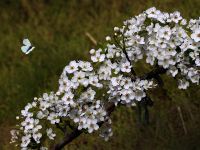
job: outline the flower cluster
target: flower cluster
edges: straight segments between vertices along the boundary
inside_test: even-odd
[[[34,98],[34,100],[32,103],[28,103],[25,107],[24,110],[21,111],[21,115],[16,117],[16,119],[21,121],[21,123],[16,126],[19,130],[13,130],[11,131],[12,137],[11,142],[15,142],[18,138],[18,136],[21,136],[21,141],[20,145],[21,149],[25,150],[32,145],[37,145],[42,142],[41,141],[43,135],[45,135],[51,139],[53,140],[56,135],[57,134],[53,133],[52,129],[50,128],[45,131],[42,130],[42,127],[47,125],[48,124],[42,120],[46,119],[44,120],[49,120],[50,124],[54,124],[59,122],[59,116],[58,109],[60,104],[57,96],[56,96],[53,92],[48,95],[47,93],[43,93],[43,97],[39,98]],[[45,149],[45,147],[40,147],[40,149]]]
[[[114,100],[115,103],[121,102],[123,104],[135,105],[135,101],[141,101],[142,99],[142,98],[146,97],[146,95],[145,91],[149,89],[149,88],[153,88],[155,86],[152,81],[144,80],[140,80],[138,79],[134,81],[131,80],[131,78],[120,76],[116,77],[112,77],[111,80],[111,84],[110,84],[108,93],[110,93],[110,99]]]
[[[200,29],[199,22],[200,24],[200,19],[196,20],[192,19],[188,22],[181,16],[179,12],[167,13],[157,10],[154,6],[141,14],[124,22],[124,27],[121,29],[119,29],[125,41],[125,47],[127,47],[127,52],[129,56],[130,60],[134,61],[134,62],[145,57],[147,63],[151,65],[157,65],[167,69],[171,76],[179,78],[180,82],[178,87],[181,89],[186,89],[189,85],[189,81],[199,84],[200,73],[199,72],[200,61],[199,57],[200,37]]]
[[[119,104],[131,106],[135,106],[137,101],[139,102],[147,97],[147,91],[156,86],[153,77],[149,78],[145,78],[137,75],[135,71],[136,62],[140,60],[145,62],[155,68],[162,68],[171,76],[178,80],[178,89],[188,89],[190,82],[199,84],[200,74],[199,68],[200,64],[200,26],[200,18],[196,20],[192,19],[188,22],[177,12],[170,13],[162,12],[153,7],[145,11],[137,16],[125,21],[122,28],[114,27],[114,34],[112,37],[108,36],[106,38],[107,44],[96,50],[90,49],[91,58],[91,62],[81,61],[71,61],[64,69],[59,80],[59,87],[56,93],[52,92],[49,94],[45,93],[39,98],[34,98],[33,103],[28,103],[17,119],[21,122],[16,127],[17,129],[11,131],[12,138],[11,142],[19,141],[20,146],[22,150],[31,149],[39,149],[44,150],[48,148],[42,146],[47,136],[52,141],[56,136],[57,130],[61,129],[64,133],[67,126],[90,133],[100,128],[100,136],[106,140],[113,135],[111,127],[111,122],[110,113],[106,106],[109,103],[114,103],[116,107]]]
[[[68,116],[76,123],[78,124],[78,128],[79,130],[83,129],[87,129],[89,133],[90,133],[99,128],[98,122],[103,121],[104,121],[106,116],[106,112],[104,106],[100,100],[96,99],[96,93],[93,89],[97,88],[98,89],[102,88],[103,86],[100,82],[99,76],[93,70],[93,66],[92,68],[91,63],[82,61],[76,62],[77,61],[73,61],[67,66],[66,66],[63,72],[59,81],[60,87],[59,85],[59,89],[57,93],[62,97],[62,101],[67,105],[69,106]],[[81,93],[79,93],[76,91],[81,91]],[[75,90],[76,92],[77,93],[73,93]]]

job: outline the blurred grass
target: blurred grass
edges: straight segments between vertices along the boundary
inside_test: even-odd
[[[163,11],[171,12],[177,10],[186,18],[196,18],[200,16],[200,4],[199,0],[164,0],[160,1],[152,0],[93,0],[65,0],[67,1],[39,0],[32,1],[24,0],[2,0],[0,3],[0,98],[0,149],[6,150],[15,149],[8,142],[10,137],[9,132],[10,128],[14,126],[15,122],[15,117],[25,105],[28,102],[32,101],[33,97],[38,96],[45,91],[57,90],[59,76],[64,66],[71,60],[76,59],[89,60],[88,50],[94,47],[90,42],[85,35],[86,31],[90,32],[98,41],[103,42],[105,36],[112,32],[114,26],[120,26],[122,21],[138,14],[148,8],[154,6]],[[69,145],[67,149],[80,149],[85,150],[96,149],[100,150],[109,149],[129,150],[130,149],[180,149],[182,150],[187,149],[195,150],[200,149],[200,113],[200,88],[197,86],[192,86],[189,90],[184,92],[177,89],[174,80],[164,76],[163,78],[166,82],[164,88],[170,96],[166,96],[162,89],[158,89],[150,93],[156,104],[150,109],[150,116],[151,124],[145,127],[139,126],[136,122],[136,115],[133,109],[122,108],[118,109],[112,116],[113,120],[114,136],[109,142],[104,142],[97,134],[87,135],[83,135]],[[20,51],[21,44],[23,37],[28,37],[36,48],[30,55],[26,56]],[[178,115],[177,106],[181,107],[184,119],[188,132],[185,136],[183,129],[179,114]]]

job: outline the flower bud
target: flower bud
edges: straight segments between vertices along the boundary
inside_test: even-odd
[[[119,32],[120,28],[119,30],[119,27],[114,27],[114,31],[117,32]]]
[[[107,36],[106,39],[106,41],[111,41],[111,37],[109,36]]]
[[[90,54],[94,54],[95,52],[94,48],[93,50],[92,48],[90,51]]]

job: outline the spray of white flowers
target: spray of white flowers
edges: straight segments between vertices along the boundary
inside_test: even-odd
[[[199,84],[200,73],[199,69],[200,63],[200,19],[192,19],[188,21],[181,16],[179,12],[168,13],[160,11],[153,7],[136,16],[126,21],[125,20],[121,28],[115,26],[113,36],[106,36],[106,44],[101,46],[98,50],[90,49],[91,62],[81,61],[71,61],[64,69],[59,80],[59,88],[57,92],[45,93],[40,98],[34,98],[33,103],[28,103],[17,118],[19,122],[11,132],[12,137],[11,142],[14,143],[23,150],[36,149],[46,150],[45,143],[46,139],[54,140],[60,129],[65,135],[62,141],[55,145],[54,149],[60,149],[82,133],[92,133],[98,130],[101,137],[107,140],[113,135],[111,127],[112,122],[110,116],[115,107],[123,105],[133,107],[142,101],[144,102],[150,99],[147,92],[149,89],[153,88],[158,84],[157,79],[160,74],[166,74],[176,79],[178,84],[177,87],[180,89],[187,89],[191,83]],[[136,62],[140,60],[145,62],[154,68],[152,71],[142,76],[137,75],[135,68]]]

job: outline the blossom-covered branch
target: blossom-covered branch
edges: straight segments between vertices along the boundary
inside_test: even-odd
[[[21,112],[21,116],[17,116],[18,123],[15,129],[11,131],[12,137],[11,142],[15,142],[22,150],[35,149],[46,150],[48,146],[45,141],[48,140],[54,140],[61,130],[64,134],[63,140],[56,144],[53,148],[57,150],[62,148],[82,133],[91,133],[98,130],[100,136],[107,140],[113,135],[111,127],[112,121],[110,115],[113,110],[120,105],[135,107],[137,105],[140,111],[143,106],[148,121],[148,111],[147,106],[150,105],[151,100],[147,93],[148,90],[161,85],[162,81],[160,75],[163,74],[169,75],[177,80],[179,89],[187,89],[191,83],[199,84],[200,74],[199,65],[200,67],[200,26],[199,28],[200,19],[192,19],[188,21],[181,16],[179,12],[168,13],[160,11],[153,7],[128,20],[124,21],[123,26],[114,28],[114,35],[106,37],[106,44],[97,49],[90,49],[91,62],[81,61],[71,61],[64,69],[59,80],[59,87],[56,92],[44,93],[40,98],[34,98],[33,102],[27,104]],[[145,63],[153,68],[151,71],[142,75],[137,75],[135,67],[138,61]]]
[[[53,148],[53,150],[60,150],[66,145],[72,141],[76,138],[81,134],[83,133],[81,129],[80,131],[78,128],[76,128],[68,135],[67,133],[66,136],[64,136],[63,140],[55,145]],[[107,113],[107,115],[109,115],[113,112],[115,107],[114,103],[109,103],[106,109]],[[98,125],[101,127],[102,126],[104,122],[98,122]]]

